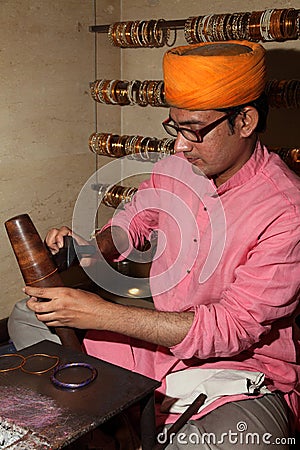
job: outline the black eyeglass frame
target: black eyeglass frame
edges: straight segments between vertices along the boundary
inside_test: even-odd
[[[223,116],[214,121],[206,126],[198,130],[192,130],[188,128],[178,126],[174,124],[168,123],[172,120],[171,117],[167,118],[166,120],[161,123],[165,131],[170,135],[176,138],[180,132],[186,140],[197,143],[202,143],[205,136],[211,131],[228,118],[236,114],[236,111],[232,110]],[[186,137],[185,132],[195,136],[195,140]],[[172,134],[170,131],[170,128],[176,132]]]

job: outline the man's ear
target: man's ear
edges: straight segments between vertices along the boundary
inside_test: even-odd
[[[253,107],[251,106],[246,106],[241,112],[239,116],[238,115],[239,121],[239,129],[241,137],[248,137],[252,135],[258,123],[259,117],[258,111]]]

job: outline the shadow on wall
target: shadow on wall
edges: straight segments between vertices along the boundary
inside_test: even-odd
[[[300,108],[293,108],[289,109],[285,108],[270,108],[266,133],[265,131],[262,137],[262,141],[267,145],[271,147],[288,147],[299,148],[300,146],[299,128],[300,118]],[[293,79],[298,80],[300,79],[300,51],[286,49],[271,49],[267,51],[266,57],[268,72],[268,80],[289,80]],[[300,103],[300,92],[298,92],[298,103]]]

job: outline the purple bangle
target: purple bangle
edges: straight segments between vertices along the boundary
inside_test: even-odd
[[[57,366],[54,371],[53,375],[50,378],[51,382],[57,387],[65,389],[78,389],[88,385],[89,384],[94,381],[97,376],[97,371],[94,367],[87,363],[79,362],[72,362],[74,363],[69,363]],[[58,373],[64,370],[69,368],[73,368],[74,367],[81,367],[89,369],[91,372],[91,376],[79,383],[66,383],[59,380],[55,377],[59,374]]]

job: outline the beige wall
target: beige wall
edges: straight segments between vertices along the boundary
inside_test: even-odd
[[[88,137],[95,128],[95,114],[94,103],[89,94],[89,82],[93,80],[95,72],[94,43],[95,36],[87,28],[95,22],[93,0],[0,0],[0,77],[1,81],[0,106],[0,223],[21,213],[28,213],[43,239],[48,228],[64,224],[71,225],[73,206],[82,185],[94,170],[95,158],[88,148]],[[7,317],[15,301],[23,297],[21,290],[23,282],[3,225],[0,226],[1,261],[0,266],[1,291],[0,302],[0,318]],[[117,20],[120,14],[119,1],[100,1],[97,11],[99,21],[107,22]],[[119,70],[119,52],[112,53],[109,44],[102,43],[102,53],[106,69],[112,65]],[[119,126],[119,118],[109,118],[109,127]],[[108,128],[106,112],[103,116],[103,127]]]
[[[164,137],[160,122],[168,115],[164,108],[124,107],[94,104],[89,95],[89,82],[96,78],[145,79],[162,79],[161,59],[165,49],[127,49],[121,50],[110,45],[106,34],[88,32],[88,26],[95,23],[108,24],[118,20],[159,18],[170,19],[184,19],[192,15],[260,10],[268,8],[300,8],[297,0],[288,1],[254,0],[250,3],[233,0],[224,1],[182,0],[115,0],[0,0],[0,74],[1,78],[0,111],[0,176],[1,223],[17,214],[26,213],[30,215],[42,237],[51,226],[71,225],[73,206],[81,187],[96,168],[112,160],[104,157],[95,158],[88,150],[88,136],[95,130],[109,132]],[[1,253],[0,272],[2,291],[0,299],[0,318],[8,315],[15,301],[21,298],[22,280],[3,226],[0,230]],[[269,78],[299,78],[300,40],[280,43],[267,43]],[[299,122],[299,110],[280,110],[271,110],[268,128],[263,140],[271,146],[299,146],[298,126]],[[101,206],[99,220],[100,226],[112,213],[112,209]],[[186,44],[182,31],[178,31],[176,45]]]

